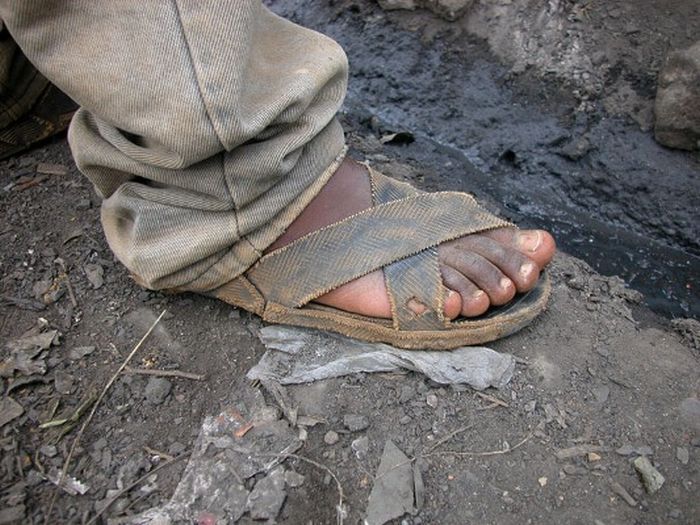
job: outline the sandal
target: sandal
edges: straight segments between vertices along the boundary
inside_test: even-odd
[[[545,308],[551,289],[549,277],[544,273],[534,289],[518,296],[505,306],[490,309],[484,316],[449,320],[443,313],[444,289],[438,259],[437,245],[466,235],[512,225],[482,209],[469,194],[454,192],[424,193],[407,184],[386,177],[369,168],[373,207],[311,233],[265,255],[244,274],[207,294],[259,315],[264,321],[327,330],[369,342],[381,342],[408,349],[448,349],[487,342],[509,335],[527,325]],[[331,290],[380,268],[383,272],[392,308],[392,319],[372,318],[311,302]],[[420,303],[422,311],[419,315],[410,307]]]

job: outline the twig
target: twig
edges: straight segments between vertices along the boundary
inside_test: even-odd
[[[498,455],[509,453],[522,446],[534,436],[534,431],[527,436],[515,445],[506,449],[497,450],[480,452],[476,451],[439,451],[423,455],[423,457],[446,455],[452,455],[462,457],[470,456],[473,457],[482,457]]]
[[[160,470],[191,455],[192,450],[187,450],[181,454],[157,466],[145,474],[129,485],[125,487],[110,499],[106,503],[102,509],[85,524],[87,525],[94,524],[103,513],[117,500],[125,494]]]
[[[78,304],[72,285],[68,276],[67,269],[65,263],[63,259],[59,257],[56,260],[56,262],[60,267],[62,271],[62,275],[61,276],[65,283],[68,290],[69,297],[74,308],[77,308]]]
[[[510,406],[507,403],[500,399],[496,397],[480,392],[475,392],[476,395],[481,398],[491,402],[493,404],[507,408]]]
[[[91,421],[107,392],[130,361],[163,317],[167,310],[164,310],[132,350],[118,369],[108,382],[95,402],[87,418],[78,432],[73,442],[59,477],[57,485],[61,485],[66,475],[75,450],[86,428]],[[45,524],[48,525],[57,497],[58,491],[55,489],[45,518]]]
[[[174,456],[152,448],[148,446],[143,446],[144,451],[151,455],[158,456],[168,461],[174,459]]]
[[[290,458],[294,458],[307,463],[325,471],[332,477],[336,484],[339,496],[338,504],[336,508],[337,514],[337,521],[338,525],[343,525],[345,514],[345,509],[343,508],[344,498],[344,492],[341,483],[335,474],[325,465],[306,457],[291,453],[283,453],[278,454],[259,454],[262,456],[266,456],[275,457],[283,459]]]
[[[125,373],[131,374],[146,375],[168,377],[176,377],[200,381],[205,379],[205,375],[191,373],[177,370],[165,370],[142,368],[135,368],[127,366],[124,370]]]
[[[446,436],[438,441],[431,447],[426,451],[426,455],[433,451],[438,447],[451,439],[457,435],[466,431],[474,427],[474,423],[466,426],[458,429],[450,433]]]

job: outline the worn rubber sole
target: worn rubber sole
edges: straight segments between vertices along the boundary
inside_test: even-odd
[[[412,331],[402,331],[395,329],[391,320],[375,318],[354,314],[326,306],[310,303],[301,308],[292,308],[272,303],[266,303],[246,281],[245,288],[251,295],[247,298],[242,298],[240,281],[235,287],[225,285],[209,294],[225,302],[258,314],[265,322],[312,328],[334,332],[368,342],[379,342],[406,349],[423,350],[448,350],[463,346],[483,344],[511,335],[531,323],[533,319],[545,309],[551,292],[551,282],[547,273],[543,272],[536,287],[529,292],[516,296],[508,305],[492,308],[483,316],[452,321],[449,327],[444,330]]]

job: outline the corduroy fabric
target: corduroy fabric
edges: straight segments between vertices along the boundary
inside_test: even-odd
[[[165,0],[154,2],[130,0],[0,0],[0,16],[26,55],[42,73],[81,105],[70,127],[69,140],[77,165],[103,197],[102,218],[107,240],[118,258],[148,287],[204,291],[219,287],[250,267],[311,200],[330,177],[344,155],[344,135],[335,117],[344,97],[347,80],[347,58],[334,40],[275,16],[257,0],[214,2],[210,0]]]

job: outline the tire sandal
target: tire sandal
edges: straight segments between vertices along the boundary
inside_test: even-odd
[[[266,322],[300,326],[335,332],[368,342],[384,342],[400,348],[441,350],[487,342],[509,335],[530,323],[546,306],[551,287],[548,275],[543,273],[534,289],[518,296],[505,306],[492,308],[482,317],[450,320],[443,315],[444,289],[439,265],[437,245],[467,235],[513,225],[483,210],[469,194],[454,192],[424,193],[407,184],[393,180],[369,169],[372,191],[373,207],[311,233],[265,255],[244,274],[208,294],[259,315]],[[364,316],[311,302],[329,291],[380,268],[383,270],[392,310],[392,320]],[[422,312],[418,314],[410,306],[421,305]]]

